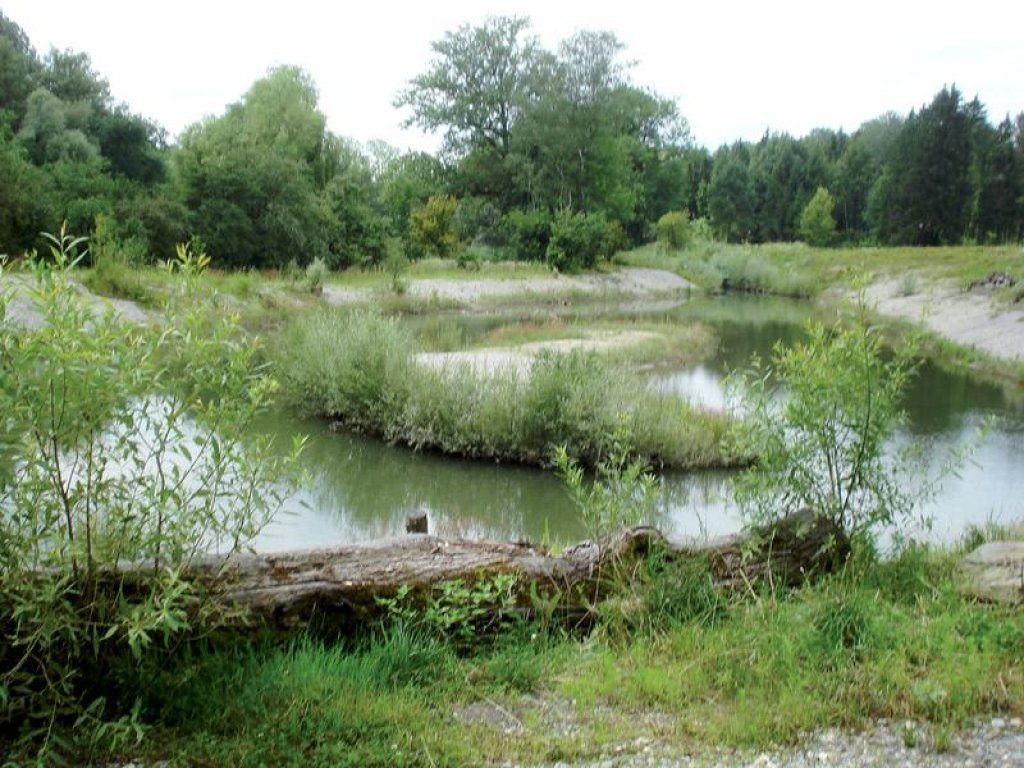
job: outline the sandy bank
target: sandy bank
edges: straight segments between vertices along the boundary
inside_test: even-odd
[[[946,283],[934,284],[916,293],[905,296],[899,280],[887,280],[871,285],[866,292],[867,303],[881,314],[920,323],[929,330],[956,343],[975,348],[1000,359],[1012,362],[1024,362],[1024,308],[1000,306],[993,296],[984,290],[968,292],[957,286]]]

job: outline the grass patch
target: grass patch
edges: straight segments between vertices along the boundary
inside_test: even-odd
[[[466,365],[453,364],[440,369],[415,362],[412,335],[395,320],[364,311],[319,311],[294,320],[276,345],[278,370],[287,397],[305,413],[338,420],[348,426],[397,443],[468,457],[546,464],[556,446],[565,444],[574,458],[593,465],[607,452],[609,437],[625,421],[636,455],[655,464],[680,467],[719,466],[730,462],[719,447],[725,427],[724,417],[693,409],[681,398],[652,391],[631,375],[590,352],[541,353],[527,375],[506,369],[486,376]]]
[[[953,733],[983,717],[1024,715],[1024,614],[1016,610],[974,603],[958,596],[950,576],[958,553],[911,547],[887,562],[849,565],[846,571],[786,593],[722,594],[709,586],[706,568],[693,562],[655,563],[636,585],[634,615],[644,616],[623,633],[615,631],[614,606],[603,613],[594,633],[582,639],[525,625],[486,645],[457,652],[454,644],[395,626],[343,645],[305,637],[285,644],[234,645],[181,654],[173,667],[132,671],[142,691],[141,718],[154,725],[143,745],[120,756],[205,765],[464,765],[599,760],[628,749],[641,736],[661,754],[698,756],[714,747],[758,749],[797,742],[806,731],[824,727],[865,727],[878,717],[921,723],[947,747]]]

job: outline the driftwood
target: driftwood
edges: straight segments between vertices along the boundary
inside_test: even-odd
[[[714,582],[725,588],[752,588],[765,579],[776,585],[790,585],[836,566],[848,554],[848,542],[839,530],[806,510],[781,520],[776,526],[697,545],[672,544],[654,528],[632,528],[601,542],[583,542],[556,555],[526,543],[455,540],[419,535],[327,549],[268,554],[244,554],[203,560],[191,565],[185,577],[205,586],[212,594],[282,628],[315,620],[339,626],[359,626],[382,612],[376,598],[393,596],[402,586],[425,592],[438,583],[455,579],[474,580],[507,573],[516,573],[524,610],[529,610],[529,584],[542,593],[560,593],[568,613],[580,613],[584,596],[588,599],[600,594],[602,579],[608,565],[641,558],[657,549],[665,558],[706,558]]]

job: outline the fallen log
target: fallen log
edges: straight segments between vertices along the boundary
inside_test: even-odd
[[[773,525],[701,544],[672,543],[653,527],[630,528],[600,542],[587,541],[556,554],[524,542],[475,541],[419,535],[326,549],[266,554],[238,554],[223,558],[206,558],[192,564],[183,576],[206,588],[210,594],[280,627],[303,625],[314,620],[342,627],[360,626],[383,612],[377,600],[394,596],[403,587],[424,592],[443,582],[459,579],[469,582],[502,574],[516,574],[520,601],[528,612],[530,585],[540,594],[560,593],[566,614],[578,614],[601,595],[609,566],[637,560],[656,550],[665,558],[705,558],[715,583],[724,588],[754,589],[765,580],[774,585],[791,585],[840,565],[850,551],[847,539],[839,529],[805,509]]]

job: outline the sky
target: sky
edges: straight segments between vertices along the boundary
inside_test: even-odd
[[[440,139],[400,125],[407,115],[392,104],[406,81],[427,69],[432,56],[430,43],[463,24],[478,24],[487,14],[528,16],[541,43],[550,49],[577,29],[610,30],[626,45],[625,58],[635,61],[633,81],[677,102],[698,143],[711,149],[739,139],[755,141],[768,130],[802,136],[817,126],[853,131],[863,122],[891,110],[904,114],[925,104],[946,84],[955,84],[967,98],[980,97],[993,123],[1024,110],[1024,3],[1019,0],[917,1],[742,0],[587,2],[552,0],[437,0],[414,2],[367,0],[359,2],[180,0],[160,4],[143,0],[0,0],[0,10],[24,29],[40,55],[52,46],[88,52],[97,71],[108,79],[114,98],[166,128],[171,137],[206,115],[219,115],[273,65],[298,65],[310,73],[320,90],[320,105],[333,132],[361,142],[379,138],[401,148],[434,150]]]

